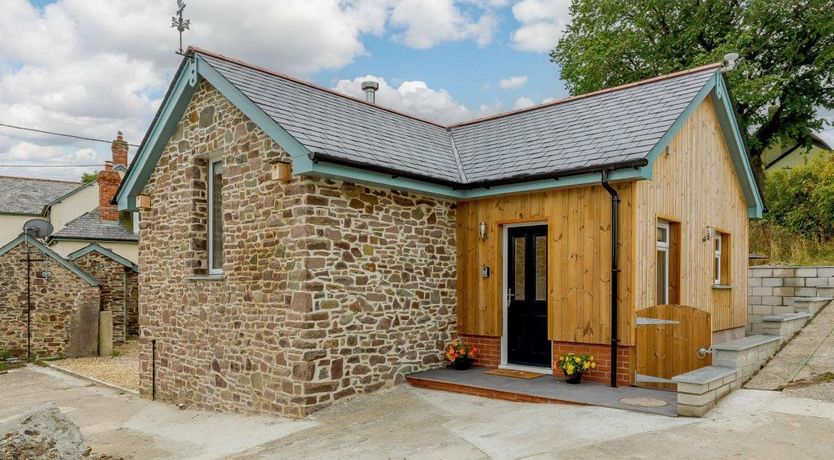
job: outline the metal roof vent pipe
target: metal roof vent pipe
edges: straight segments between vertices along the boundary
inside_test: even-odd
[[[361,87],[364,92],[366,96],[366,100],[368,103],[375,104],[375,94],[379,87],[379,82],[369,80],[362,82]]]

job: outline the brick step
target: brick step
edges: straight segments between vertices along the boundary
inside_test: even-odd
[[[784,313],[786,314],[771,315],[763,317],[761,323],[753,324],[753,333],[780,337],[783,343],[793,337],[810,319],[811,315],[807,313]]]

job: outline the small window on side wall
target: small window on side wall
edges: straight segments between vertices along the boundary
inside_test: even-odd
[[[713,280],[715,285],[728,285],[731,283],[730,276],[730,238],[729,234],[721,232],[717,232],[713,242]]]
[[[223,225],[222,202],[222,186],[223,164],[222,160],[209,162],[208,173],[208,267],[209,274],[223,274]]]
[[[680,272],[680,223],[668,221],[658,220],[656,228],[656,295],[655,299],[657,305],[676,304],[680,302],[679,288]]]

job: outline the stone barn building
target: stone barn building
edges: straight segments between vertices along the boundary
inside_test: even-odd
[[[453,338],[462,337],[483,347],[481,365],[554,372],[557,355],[572,350],[597,354],[600,363],[588,379],[638,385],[637,311],[660,304],[692,305],[710,319],[702,322],[707,343],[743,334],[746,320],[747,218],[761,216],[762,203],[718,65],[707,66],[451,127],[418,118],[209,52],[190,49],[115,197],[122,212],[141,212],[140,266],[141,394],[165,401],[234,412],[274,412],[300,417],[347,396],[402,382],[409,373],[442,366],[442,349]]]
[[[0,351],[7,351],[19,357],[26,357],[28,349],[33,357],[42,358],[90,356],[97,354],[98,346],[100,299],[101,284],[92,276],[36,240],[20,236],[0,248]],[[27,287],[27,246],[31,268]]]
[[[122,344],[130,337],[138,337],[138,267],[133,263],[112,251],[97,244],[93,243],[68,255],[67,259],[91,275],[100,282],[101,305],[101,311],[112,311],[113,344]]]

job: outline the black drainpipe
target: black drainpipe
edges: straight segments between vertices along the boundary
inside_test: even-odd
[[[618,276],[619,272],[618,263],[618,211],[620,200],[619,193],[608,183],[608,171],[602,171],[601,184],[611,197],[611,334],[611,355],[610,357],[611,369],[610,373],[611,377],[610,387],[617,387],[617,361],[618,339],[618,303],[617,299],[618,289]]]

